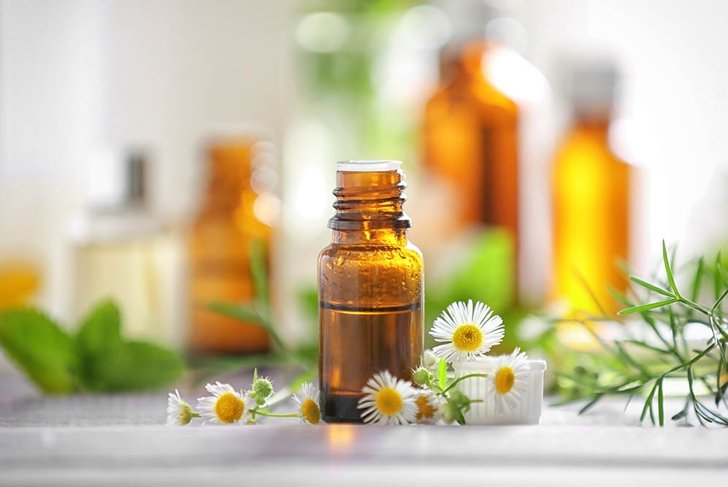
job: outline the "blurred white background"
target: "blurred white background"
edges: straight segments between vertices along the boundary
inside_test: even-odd
[[[279,239],[280,262],[277,272],[285,293],[294,289],[298,280],[314,280],[314,256],[325,240],[334,160],[363,156],[342,150],[320,151],[305,145],[312,128],[301,129],[296,122],[298,100],[292,53],[298,12],[305,2],[250,0],[176,1],[0,0],[0,257],[28,256],[41,262],[45,270],[42,304],[61,317],[65,314],[67,218],[81,205],[84,172],[101,151],[117,146],[142,143],[154,153],[154,207],[170,221],[183,219],[194,205],[198,184],[198,142],[213,125],[249,122],[268,129],[282,148],[284,227]],[[572,0],[506,1],[496,2],[526,28],[521,52],[553,82],[559,76],[554,64],[559,52],[587,45],[614,53],[624,73],[616,143],[627,159],[639,167],[642,181],[638,197],[645,203],[637,224],[643,233],[636,250],[638,265],[647,266],[656,255],[661,239],[680,243],[682,252],[701,251],[728,235],[725,211],[728,206],[728,48],[728,3],[718,0],[695,2],[684,0]],[[325,195],[312,201],[296,192],[303,184]],[[552,113],[552,125],[562,127],[564,110]],[[436,72],[433,68],[421,86],[435,85]],[[298,235],[307,228],[313,229],[310,235]]]

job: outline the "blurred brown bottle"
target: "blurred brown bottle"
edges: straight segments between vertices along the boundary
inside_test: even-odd
[[[485,25],[491,13],[484,2],[454,2],[453,18],[457,39],[443,50],[441,84],[426,104],[424,116],[424,159],[428,173],[436,179],[438,185],[446,184],[454,198],[453,216],[463,228],[482,225],[506,228],[514,239],[513,268],[517,270],[519,226],[519,167],[518,134],[519,110],[516,102],[495,86],[488,78],[483,68],[489,55],[502,46],[484,39]]]
[[[228,353],[258,353],[269,351],[269,337],[262,328],[212,312],[205,307],[213,301],[250,304],[256,296],[250,266],[251,245],[258,241],[263,245],[268,269],[272,228],[261,220],[256,202],[260,197],[251,184],[253,173],[252,163],[261,144],[251,137],[218,138],[207,146],[208,179],[200,210],[193,224],[189,241],[190,302],[192,307],[190,314],[189,348],[192,353],[201,354]]]
[[[552,298],[566,306],[567,313],[585,312],[596,315],[617,313],[617,304],[610,295],[608,289],[625,292],[628,280],[618,265],[621,261],[628,261],[630,241],[630,191],[631,167],[615,155],[609,144],[609,133],[617,74],[615,66],[609,61],[592,59],[575,65],[570,76],[568,91],[573,111],[573,122],[556,154],[552,169],[553,225],[554,250]]]

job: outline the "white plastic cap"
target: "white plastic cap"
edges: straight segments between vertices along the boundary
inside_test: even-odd
[[[394,171],[400,169],[401,161],[391,160],[351,160],[347,161],[341,161],[337,163],[337,171],[348,172],[377,172]]]

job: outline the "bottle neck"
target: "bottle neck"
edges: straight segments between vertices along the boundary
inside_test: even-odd
[[[333,242],[344,244],[360,243],[365,244],[400,245],[406,244],[406,229],[411,226],[410,220],[404,211],[404,204],[406,197],[403,192],[406,185],[403,174],[399,169],[389,171],[337,171],[337,188],[333,191],[336,198],[334,205],[336,213],[329,221],[329,226],[333,231]]]
[[[241,205],[243,192],[250,190],[250,160],[251,156],[250,143],[244,142],[214,145],[208,151],[208,180],[202,204],[203,211],[212,212],[226,212],[233,211]]]
[[[579,116],[577,113],[574,123],[574,129],[587,134],[595,138],[607,140],[608,137],[611,119],[608,113],[598,116]]]

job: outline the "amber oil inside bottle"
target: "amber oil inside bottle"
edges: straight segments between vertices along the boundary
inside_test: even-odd
[[[320,350],[319,369],[323,419],[328,422],[361,422],[357,404],[362,395],[362,389],[370,377],[379,371],[388,370],[397,377],[409,379],[413,368],[419,365],[423,349],[423,262],[421,252],[406,239],[410,221],[403,209],[405,181],[397,161],[357,161],[338,164],[335,215],[328,223],[333,232],[331,243],[321,251],[319,258]]]
[[[615,316],[619,306],[609,293],[609,288],[625,293],[628,279],[618,266],[619,261],[627,262],[629,249],[630,166],[618,158],[610,149],[608,143],[609,118],[605,117],[600,119],[582,119],[577,121],[562,146],[553,167],[554,201],[554,274],[553,297],[567,306],[569,314],[584,312],[599,315],[605,312]]]
[[[619,262],[629,262],[632,166],[618,157],[609,145],[609,131],[613,113],[618,72],[615,65],[610,61],[592,60],[578,63],[572,68],[569,98],[573,106],[573,125],[558,150],[552,169],[553,199],[554,275],[552,298],[566,308],[568,314],[575,317],[609,315],[615,316],[621,305],[611,296],[610,289],[622,293],[626,291],[628,283],[627,275],[619,268]],[[580,322],[562,326],[564,340],[572,338],[569,328],[584,333]]]

